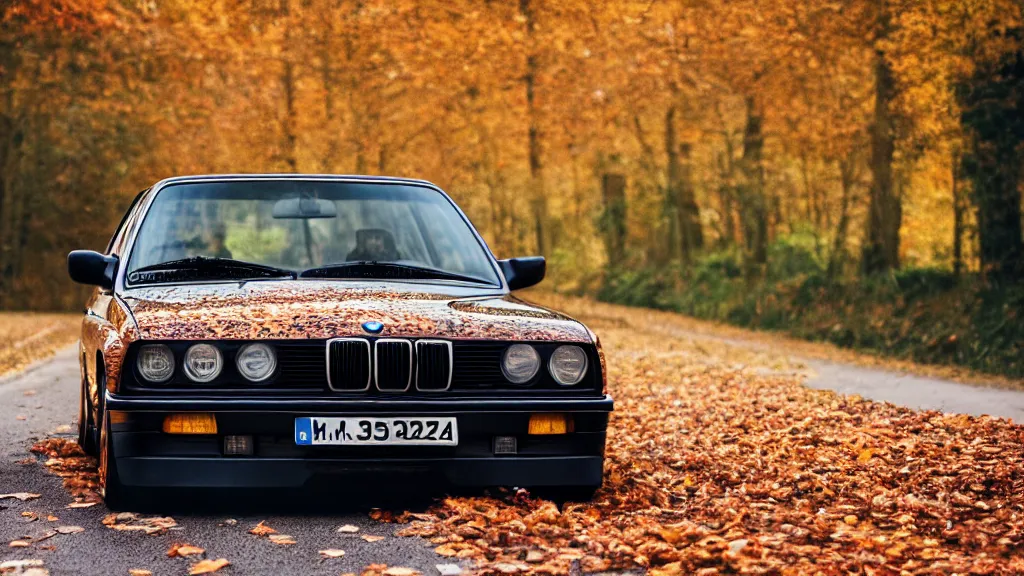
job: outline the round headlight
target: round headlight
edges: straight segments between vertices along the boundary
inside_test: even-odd
[[[569,386],[577,384],[582,380],[587,368],[587,356],[583,349],[578,346],[570,345],[564,345],[556,348],[549,361],[549,371],[554,379],[563,386]]]
[[[141,347],[137,359],[137,368],[140,375],[149,382],[158,383],[165,382],[171,378],[174,370],[174,357],[170,348],[162,344],[148,344]]]
[[[503,373],[510,382],[520,384],[526,383],[536,375],[540,367],[541,361],[539,353],[532,346],[525,344],[514,344],[507,349],[503,357],[502,368]]]
[[[270,377],[276,368],[276,355],[270,346],[260,343],[244,345],[238,352],[236,358],[236,363],[239,373],[247,379],[253,382],[260,382]]]
[[[221,352],[213,345],[202,343],[191,346],[186,353],[184,363],[184,369],[187,376],[195,382],[204,383],[215,379],[221,372],[223,361]]]

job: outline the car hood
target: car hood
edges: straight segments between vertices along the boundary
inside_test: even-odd
[[[144,287],[125,290],[120,296],[133,315],[141,338],[149,340],[286,339],[315,339],[367,335],[361,325],[368,321],[380,321],[384,326],[381,337],[434,337],[450,339],[475,339],[592,342],[591,334],[582,324],[564,315],[494,291],[452,285],[370,282],[289,280]]]

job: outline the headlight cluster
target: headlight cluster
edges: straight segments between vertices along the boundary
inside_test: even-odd
[[[563,386],[571,386],[581,382],[587,371],[587,355],[581,347],[573,345],[562,345],[555,349],[548,360],[548,371],[556,382]],[[532,380],[539,372],[542,362],[540,354],[533,346],[526,344],[514,344],[505,350],[502,362],[502,371],[507,380],[515,384],[523,384]]]
[[[223,352],[216,346],[205,343],[198,343],[189,347],[185,353],[182,363],[183,372],[190,381],[197,383],[208,383],[216,379],[222,372],[225,364]],[[250,382],[257,383],[265,381],[272,376],[277,366],[276,353],[271,346],[261,343],[253,343],[242,346],[237,352],[234,359],[238,373]],[[166,344],[145,344],[139,350],[136,363],[139,375],[148,382],[156,384],[168,382],[174,373],[176,362],[173,351]]]

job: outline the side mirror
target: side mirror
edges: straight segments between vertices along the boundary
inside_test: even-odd
[[[107,256],[94,251],[86,250],[76,250],[69,253],[67,262],[69,275],[73,281],[83,284],[97,286],[106,290],[112,290],[118,261],[117,256]]]
[[[546,270],[546,262],[544,257],[537,256],[533,257],[527,257],[498,260],[498,263],[511,291],[536,285],[543,280]]]

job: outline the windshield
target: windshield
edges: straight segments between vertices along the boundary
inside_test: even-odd
[[[500,284],[485,250],[465,220],[441,193],[425,187],[396,184],[272,180],[264,181],[209,182],[171,185],[159,191],[143,221],[130,257],[127,277],[130,284],[209,278],[261,278],[269,268],[321,277],[348,277],[346,263],[360,263],[358,278],[395,278],[394,269],[408,271],[403,278],[463,279]]]

